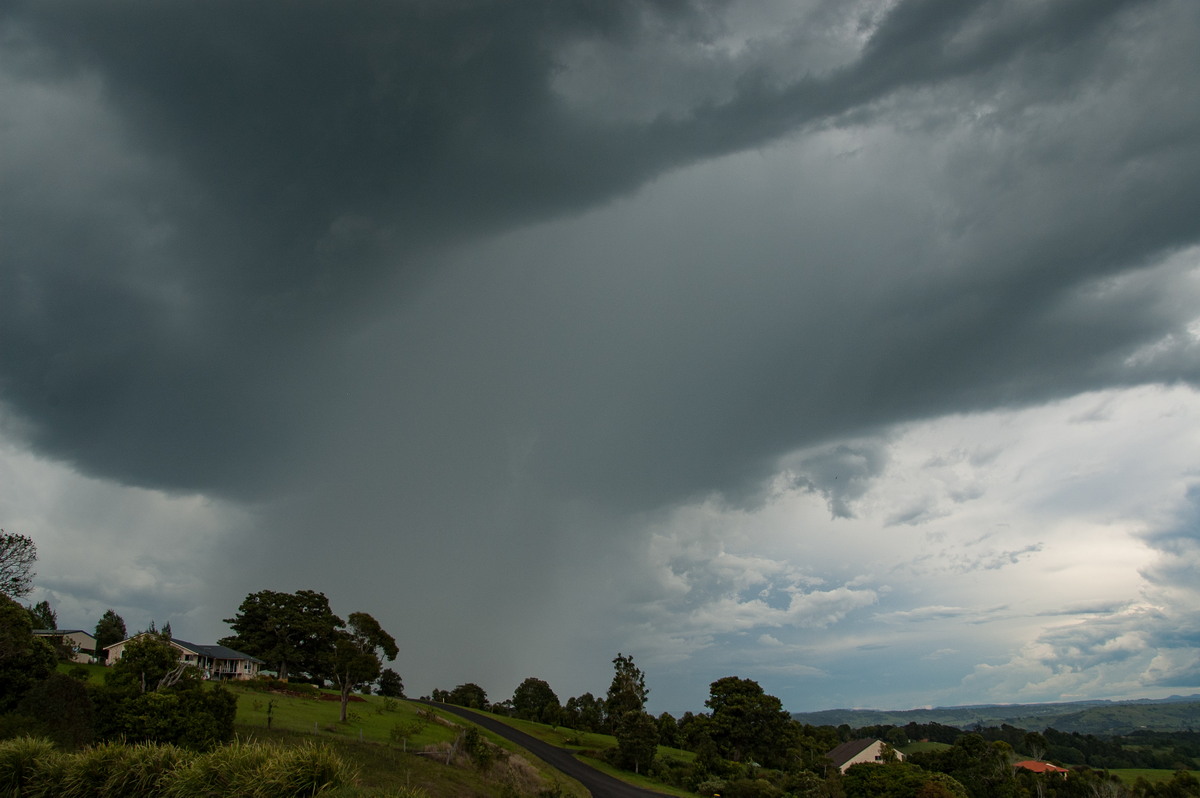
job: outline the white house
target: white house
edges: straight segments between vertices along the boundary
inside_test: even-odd
[[[93,661],[96,653],[96,640],[94,636],[83,630],[71,629],[57,629],[53,630],[37,629],[32,632],[36,636],[45,638],[54,645],[67,647],[70,651],[70,661],[78,663],[89,663]]]
[[[853,765],[863,763],[877,763],[882,764],[885,760],[885,750],[895,756],[896,761],[901,761],[905,758],[903,754],[882,741],[874,738],[864,738],[841,744],[826,754],[843,775]]]
[[[196,667],[201,673],[204,679],[248,680],[256,677],[264,661],[221,645],[196,644],[171,637],[170,644],[180,652],[180,660],[184,663]],[[110,666],[123,655],[125,647],[130,641],[147,633],[143,633],[107,647],[107,662]]]

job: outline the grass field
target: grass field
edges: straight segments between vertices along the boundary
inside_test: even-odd
[[[1132,784],[1139,778],[1143,778],[1148,782],[1154,784],[1171,781],[1177,771],[1165,769],[1132,769],[1111,769],[1107,771],[1111,774],[1117,776],[1125,783]],[[1188,771],[1195,777],[1200,779],[1200,771]]]

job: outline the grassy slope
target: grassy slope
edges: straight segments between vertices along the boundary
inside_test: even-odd
[[[586,796],[583,787],[514,745],[481,729],[482,736],[515,756],[482,774],[459,754],[447,764],[445,753],[460,735],[466,721],[439,716],[434,721],[420,717],[421,705],[370,696],[349,705],[347,724],[339,723],[339,702],[250,691],[233,686],[238,698],[237,731],[240,737],[291,742],[317,740],[330,745],[359,768],[361,785],[369,791],[414,786],[424,789],[430,796],[482,796],[499,794],[509,782],[527,783],[540,773],[543,789],[557,785],[564,795]],[[271,730],[267,729],[267,709],[271,709]]]

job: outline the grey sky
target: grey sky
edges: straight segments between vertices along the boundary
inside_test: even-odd
[[[666,710],[699,709],[709,681],[731,673],[764,680],[795,710],[842,704],[1138,694],[1198,685],[1195,504],[1200,203],[1199,9],[1190,2],[554,2],[537,3],[7,3],[0,17],[0,417],[5,444],[0,519],[43,547],[40,587],[89,626],[110,603],[137,617],[180,617],[211,638],[247,591],[323,589],[342,613],[365,608],[405,642],[398,668],[417,692],[474,680],[502,698],[526,675],[546,677],[562,696],[600,690],[615,651],[633,652]],[[1059,675],[1065,662],[1090,675],[1067,685]]]

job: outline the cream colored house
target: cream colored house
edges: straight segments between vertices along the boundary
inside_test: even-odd
[[[844,743],[826,754],[843,775],[853,765],[863,763],[876,763],[881,764],[890,758],[888,752],[895,757],[895,761],[901,761],[905,758],[903,754],[882,741],[874,738],[864,738]]]
[[[51,644],[64,646],[70,650],[69,661],[86,664],[94,661],[96,653],[96,640],[94,636],[83,630],[52,630],[41,629],[33,631],[33,635],[47,639]]]
[[[204,679],[245,680],[255,678],[264,661],[224,646],[216,645],[195,644],[172,637],[170,644],[180,652],[180,660],[184,663],[196,667]],[[126,645],[141,634],[107,647],[107,664],[111,665],[122,657]]]

